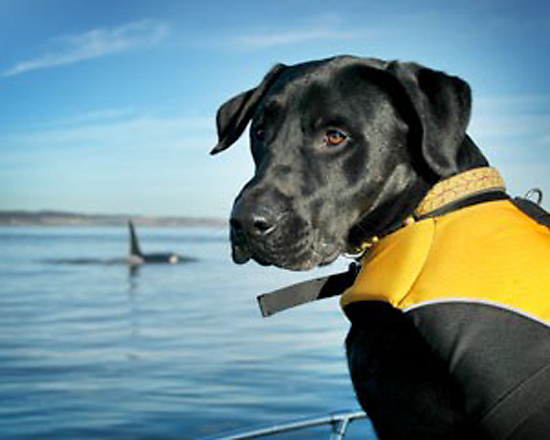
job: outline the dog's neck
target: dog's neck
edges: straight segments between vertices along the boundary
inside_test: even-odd
[[[398,224],[374,234],[362,241],[356,249],[352,249],[350,253],[360,254],[377,242],[380,238],[393,232],[398,229],[411,223],[425,218],[439,216],[474,204],[507,198],[505,184],[497,169],[490,167],[482,167],[468,170],[442,180],[435,184],[426,194],[417,205],[412,214]]]

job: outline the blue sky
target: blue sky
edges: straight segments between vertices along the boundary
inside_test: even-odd
[[[511,194],[521,194],[536,185],[546,191],[546,207],[550,201],[550,7],[549,1],[469,0],[458,2],[393,0],[379,1],[358,0],[196,1],[156,0],[0,0],[0,181],[0,209],[54,209],[86,212],[227,217],[234,195],[252,173],[246,140],[215,158],[207,154],[216,141],[214,118],[218,106],[231,96],[255,85],[275,62],[293,63],[342,53],[389,59],[412,60],[465,78],[473,88],[474,104],[470,133],[507,180]]]

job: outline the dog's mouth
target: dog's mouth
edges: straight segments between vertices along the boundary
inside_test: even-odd
[[[231,236],[233,261],[238,264],[244,264],[252,260],[263,266],[273,265],[284,269],[296,271],[303,271],[330,264],[342,253],[341,246],[327,240],[317,239],[314,233],[305,234],[300,238],[293,236],[285,237],[281,236],[265,237],[261,240],[253,240],[247,237],[239,237],[232,231]]]

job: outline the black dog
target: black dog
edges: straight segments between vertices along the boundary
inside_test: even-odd
[[[330,263],[343,253],[355,252],[376,237],[391,236],[403,229],[414,213],[419,221],[418,208],[437,184],[451,177],[488,166],[487,161],[466,133],[471,103],[469,86],[461,79],[411,63],[389,62],[344,56],[292,66],[276,65],[266,76],[260,85],[231,99],[220,108],[217,119],[219,142],[212,153],[219,152],[234,144],[251,120],[251,148],[257,172],[236,199],[231,217],[231,238],[234,262],[242,264],[251,258],[264,265],[273,264],[286,269],[303,270]],[[461,344],[453,339],[462,328],[445,331],[450,337],[434,344],[426,329],[431,321],[418,319],[419,314],[404,313],[390,301],[371,298],[345,302],[345,312],[353,324],[347,339],[348,361],[357,396],[371,418],[380,437],[386,439],[550,438],[550,430],[541,423],[550,406],[548,398],[535,394],[536,409],[529,414],[510,409],[506,414],[491,419],[507,424],[507,428],[494,428],[482,420],[518,382],[488,386],[491,398],[485,398],[486,391],[474,389],[462,371],[474,368],[469,365],[456,373],[454,351],[440,348]],[[484,202],[498,202],[506,198],[502,189],[490,187],[484,191],[427,212],[424,217],[431,218]],[[541,371],[550,361],[550,353],[528,371]],[[529,335],[541,333],[544,340],[548,340],[548,328],[543,326]],[[441,325],[456,321],[449,312]],[[482,338],[476,349],[483,350],[486,339]],[[498,361],[498,355],[491,357],[489,363]]]

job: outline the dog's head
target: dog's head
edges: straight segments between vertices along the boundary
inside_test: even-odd
[[[250,141],[256,169],[255,174],[236,198],[231,217],[231,237],[234,262],[243,263],[252,258],[262,264],[272,264],[292,270],[303,270],[329,263],[365,239],[388,230],[403,221],[414,209],[431,185],[443,177],[447,177],[484,160],[473,143],[467,142],[466,130],[470,113],[470,89],[463,80],[411,63],[387,62],[345,56],[291,66],[277,65],[265,77],[259,86],[234,97],[220,107],[217,117],[219,141],[212,154],[223,151],[237,141],[251,120]]]

